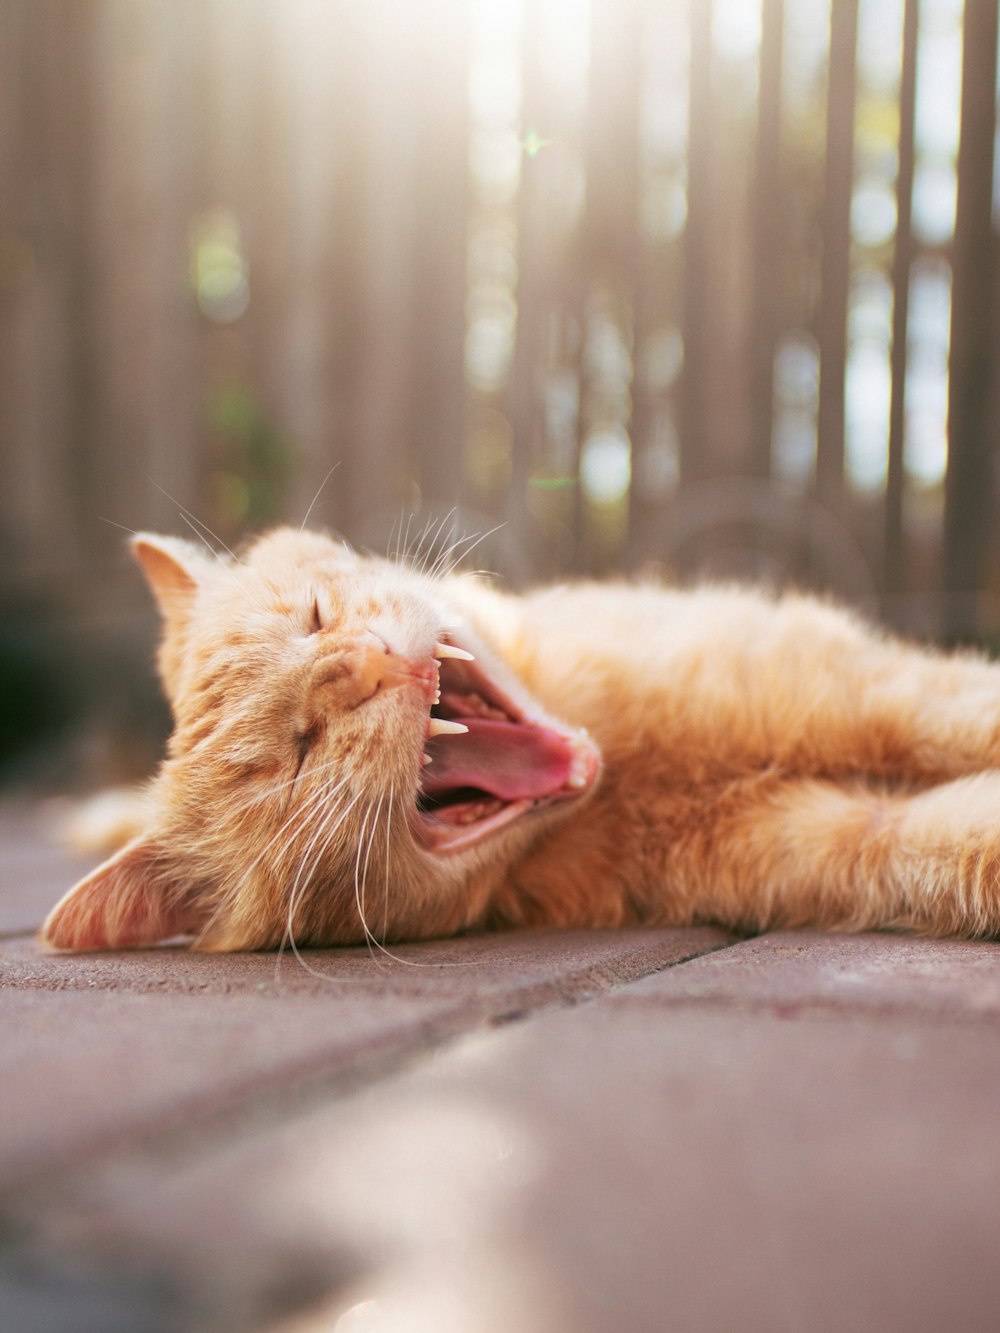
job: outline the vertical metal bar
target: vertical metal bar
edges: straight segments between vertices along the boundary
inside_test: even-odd
[[[691,0],[688,12],[690,39],[690,80],[688,146],[688,204],[684,246],[683,313],[684,364],[679,395],[680,440],[680,480],[685,486],[705,475],[709,469],[710,438],[706,413],[710,358],[709,288],[711,271],[712,157],[713,121],[711,36],[713,0]]]
[[[781,191],[781,122],[783,57],[784,0],[763,0],[759,80],[756,161],[752,193],[754,246],[749,347],[750,367],[750,429],[748,471],[763,478],[770,475],[773,404],[774,355],[781,319],[781,289],[779,252]]]
[[[892,270],[893,300],[890,413],[883,563],[883,592],[891,596],[902,589],[905,576],[905,561],[903,515],[904,483],[903,467],[909,288],[913,249],[911,224],[914,159],[916,64],[918,32],[918,0],[904,0],[899,115],[898,166],[896,192],[897,217]]]
[[[847,319],[850,279],[850,213],[853,178],[854,118],[856,93],[856,53],[858,0],[831,0],[830,39],[824,203],[823,212],[822,301],[817,333],[820,351],[820,372],[816,490],[821,501],[836,510],[841,507],[844,477],[845,391],[847,343]]]
[[[996,103],[998,0],[967,0],[964,16],[960,146],[958,156],[958,191],[953,253],[953,287],[949,384],[949,462],[946,476],[943,557],[944,594],[942,628],[948,639],[974,635],[977,629],[975,596],[984,576],[993,489],[993,467],[988,428],[992,352],[989,335],[992,328],[992,206]]]

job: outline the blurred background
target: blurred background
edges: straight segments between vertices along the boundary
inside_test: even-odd
[[[908,632],[949,640],[1000,641],[1000,558],[990,516],[999,479],[992,275],[996,252],[997,0],[332,0],[1,0],[0,22],[0,772],[9,779],[98,784],[140,773],[154,761],[166,721],[150,668],[156,627],[140,580],[124,552],[125,531],[145,528],[203,537],[219,549],[281,520],[316,522],[376,551],[483,537],[469,561],[519,584],[574,573],[652,570],[674,579],[731,575],[826,589]]]

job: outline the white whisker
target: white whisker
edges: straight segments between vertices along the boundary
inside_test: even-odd
[[[373,937],[367,925],[364,908],[364,886],[367,881],[367,874],[373,840],[382,801],[380,796],[377,808],[370,807],[366,812],[359,835],[355,860],[354,883],[356,908],[364,931],[365,940],[370,954]],[[365,844],[369,815],[373,815],[371,832],[368,836],[365,854],[364,871],[361,871],[361,858],[362,848]]]
[[[442,553],[429,572],[430,577],[447,577],[483,542],[495,533],[501,530],[506,524],[500,523],[478,536],[474,537],[470,535],[460,538]],[[470,542],[466,549],[461,551],[452,562],[451,558],[458,548]]]
[[[361,797],[360,791],[346,805],[335,803],[321,815],[314,830],[299,859],[298,868],[288,898],[285,935],[281,946],[287,940],[295,952],[296,946],[294,935],[294,916],[301,902],[313,874],[322,856],[328,848],[334,836]],[[322,848],[310,865],[306,874],[306,867],[313,850],[322,841]]]
[[[218,557],[218,553],[203,534],[205,533],[227,552],[236,564],[240,563],[235,555],[216,533],[187,509],[172,495],[158,483],[150,478],[154,486],[173,504],[177,506],[180,515],[213,556]]]
[[[412,510],[407,518],[405,533],[402,542],[397,548],[397,565],[401,565],[407,558],[410,529],[414,518]]]
[[[203,937],[209,934],[211,928],[220,915],[237,897],[241,888],[246,884],[253,872],[279,839],[287,832],[286,850],[323,801],[335,796],[347,782],[344,778],[339,784],[327,783],[309,797],[302,807],[293,810],[284,818],[268,841],[235,882],[227,886],[212,914],[200,933]],[[279,865],[286,852],[281,852],[274,859]],[[293,823],[295,827],[288,831]]]
[[[138,535],[137,530],[128,527],[120,523],[103,516],[98,515],[98,520],[106,523],[128,533],[132,536]]]
[[[364,895],[362,891],[359,908],[369,944],[369,952],[372,945],[390,961],[409,967],[422,968],[467,967],[471,963],[461,962],[427,963],[417,960],[406,959],[395,953],[384,944],[388,931],[388,917],[390,882],[390,831],[394,792],[391,787],[390,792],[385,829],[385,895],[383,917],[383,930],[381,940],[374,936],[369,929],[363,913]],[[365,878],[367,873],[367,856],[366,858]],[[376,829],[373,822],[373,834]],[[369,855],[372,848],[369,843]]]
[[[304,530],[313,510],[329,480],[333,473],[341,463],[338,459],[329,470],[320,484],[306,512],[299,529],[300,533]]]
[[[390,877],[391,825],[395,792],[394,787],[390,787],[389,800],[387,808],[386,829],[386,843],[384,889],[383,927],[381,938],[384,943],[388,933],[389,899],[390,895]]]
[[[454,507],[434,523],[433,518],[429,520],[422,533],[413,557],[409,563],[417,572],[424,573],[427,565],[431,558],[435,545],[439,540],[445,524],[453,517],[456,511]]]

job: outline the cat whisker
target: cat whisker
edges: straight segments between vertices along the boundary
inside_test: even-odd
[[[429,572],[430,577],[444,578],[448,576],[483,542],[507,525],[501,523],[477,536],[471,535],[462,538],[455,542],[441,554]],[[458,547],[471,543],[452,560],[451,557]]]
[[[179,514],[195,534],[202,542],[213,556],[218,557],[218,553],[203,534],[208,534],[237,564],[241,563],[232,551],[215,532],[199,519],[163,487],[151,479],[152,483],[161,494],[173,504],[177,506]]]
[[[184,506],[169,492],[156,481],[151,482],[172,504],[177,506],[179,516],[215,560],[221,560],[221,555],[207,538],[211,538],[228,555],[235,565],[239,566],[243,563],[236,554],[215,531]],[[259,609],[267,610],[262,597],[258,602]]]
[[[435,521],[433,515],[429,517],[420,534],[411,563],[416,563],[419,558],[421,565],[429,558],[430,551],[443,525],[451,515],[449,514],[439,518]]]
[[[279,781],[262,792],[256,793],[245,801],[233,808],[233,814],[240,814],[244,813],[266,803],[281,792],[292,788],[301,783],[304,770],[300,770],[295,776]],[[342,760],[338,758],[315,766],[309,769],[309,776],[314,777],[332,768],[342,767]]]
[[[386,551],[386,560],[392,562],[398,567],[401,562],[401,553],[404,548],[404,533],[403,529],[404,511],[401,506],[399,514],[398,521],[394,519],[387,544]],[[410,515],[406,520],[406,534],[408,538],[410,524],[412,520],[412,510]]]
[[[390,787],[389,800],[387,808],[386,827],[386,843],[384,889],[384,903],[383,912],[382,941],[386,939],[388,932],[388,925],[390,886],[391,827],[395,792],[394,787]]]
[[[337,460],[326,474],[319,486],[308,507],[299,529],[300,532],[304,531],[313,510],[334,471],[340,466],[340,460]]]
[[[378,825],[378,818],[384,797],[380,795],[377,805],[366,812],[359,837],[355,865],[354,881],[355,885],[355,900],[369,953],[372,957],[372,943],[377,942],[368,925],[365,913],[365,891],[370,860],[375,835]],[[361,852],[366,840],[366,831],[367,837],[363,871],[361,867]],[[369,815],[372,815],[371,830],[367,832]]]
[[[360,799],[360,791],[345,808],[334,808],[324,817],[304,852],[299,863],[299,872],[288,899],[288,910],[284,933],[275,962],[275,978],[279,976],[281,961],[286,944],[290,948],[300,966],[306,972],[325,981],[340,981],[340,977],[333,977],[310,966],[301,953],[295,937],[295,914],[314,871],[350,812]],[[309,855],[321,836],[323,842],[307,875],[299,887]]]
[[[439,541],[446,523],[454,517],[457,510],[453,507],[434,524],[433,519],[429,521],[422,534],[415,557],[410,563],[419,573],[426,573],[427,566],[433,553],[435,544]],[[416,555],[421,557],[417,564]]]
[[[239,566],[243,563],[231,548],[211,528],[185,507],[160,484],[154,481],[151,483],[173,504],[177,506],[179,516],[215,560],[221,560],[220,554],[208,539],[209,537],[228,555],[235,565]],[[257,603],[260,610],[266,611],[266,605],[262,597]]]
[[[411,523],[416,516],[412,513],[407,522],[407,528],[401,554],[401,562],[411,567],[414,565],[430,526],[430,519],[424,526],[414,539],[414,543],[411,547],[409,535]]]
[[[289,903],[288,921],[285,934],[278,955],[275,974],[277,978],[280,966],[280,962],[286,941],[300,967],[309,974],[325,981],[336,983],[345,979],[322,972],[308,964],[303,956],[295,939],[293,918],[299,904],[292,897]],[[326,835],[324,842],[317,855],[316,861],[302,888],[303,893],[315,866],[328,849],[335,835],[359,798],[355,797]]]
[[[205,547],[215,559],[219,559],[219,553],[211,544],[191,519],[183,511],[179,511],[178,515],[183,523],[185,523],[194,535]]]
[[[461,557],[449,564],[452,556],[459,548],[468,543],[476,540],[475,534],[468,534],[458,535],[457,529],[453,527],[450,534],[450,541],[441,547],[435,559],[425,572],[429,578],[441,577],[455,567]]]
[[[402,542],[397,551],[397,565],[402,564],[405,559],[409,543],[411,526],[415,516],[412,510],[407,518],[406,527]]]
[[[372,951],[372,946],[394,963],[415,968],[467,967],[473,964],[464,961],[427,963],[417,960],[407,959],[395,953],[383,943],[387,935],[390,892],[390,878],[391,822],[395,793],[394,788],[390,788],[385,829],[385,857],[383,924],[381,941],[369,929],[364,913],[364,889],[367,878],[367,865],[371,850],[371,840],[369,844],[358,907],[373,962],[377,962]],[[377,810],[376,819],[373,823],[372,834],[377,830]],[[380,797],[378,809],[383,804]],[[363,836],[359,841],[359,850]]]
[[[284,850],[275,855],[275,862],[280,864],[297,835],[324,802],[337,794],[346,783],[344,778],[339,784],[328,782],[308,798],[302,807],[291,812],[282,822],[237,880],[226,887],[209,919],[202,928],[201,935],[206,937],[218,918],[238,898],[243,887],[256,869],[283,835],[288,834]],[[291,824],[296,826],[289,831]]]
[[[230,889],[230,894],[234,897],[250,875],[269,853],[277,842],[284,836],[285,844],[274,856],[275,863],[279,866],[291,849],[297,836],[325,803],[331,802],[347,784],[347,777],[338,781],[328,780],[307,798],[302,805],[288,814],[282,821],[237,882]],[[333,804],[330,812],[335,812],[339,805]]]
[[[308,798],[300,808],[292,811],[279,827],[269,841],[248,868],[248,872],[253,870],[270,850],[276,841],[288,830],[288,826],[297,820],[298,825],[290,836],[288,846],[307,821],[323,803],[343,788],[347,782],[346,778],[339,783],[327,782]],[[281,860],[285,853],[280,853],[276,858],[277,862]]]
[[[350,813],[362,796],[359,791],[345,807],[335,807],[322,819],[300,858],[299,869],[289,896],[286,918],[286,928],[278,956],[279,962],[286,940],[301,967],[315,975],[324,975],[309,967],[302,957],[295,937],[294,918],[317,866]],[[313,850],[321,839],[323,844],[306,872],[306,867]]]
[[[137,530],[131,528],[107,517],[98,515],[98,520],[106,523],[133,536],[138,535]]]

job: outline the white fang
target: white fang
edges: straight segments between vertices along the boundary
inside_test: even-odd
[[[469,729],[465,724],[455,721],[431,717],[429,720],[428,737],[449,734],[457,735],[467,733]]]
[[[439,642],[434,645],[433,656],[439,659],[451,658],[470,662],[475,660],[474,655],[466,650],[460,648],[452,645]]]

